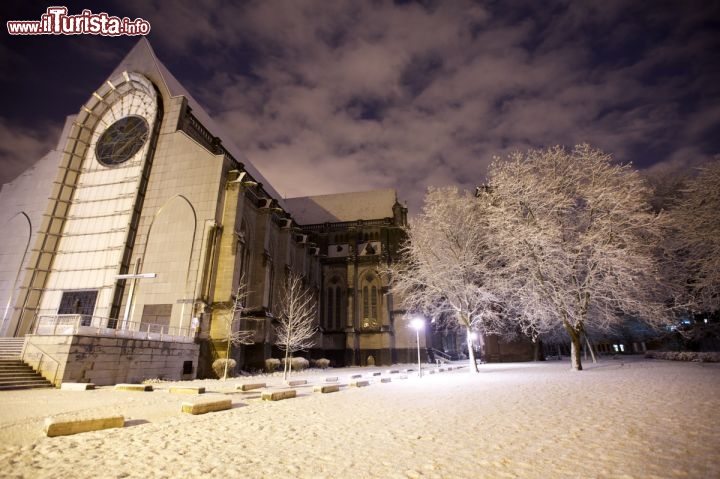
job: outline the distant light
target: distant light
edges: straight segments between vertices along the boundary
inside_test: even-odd
[[[478,336],[477,332],[473,331],[472,331],[468,333],[468,337],[472,340],[476,340],[478,337]]]

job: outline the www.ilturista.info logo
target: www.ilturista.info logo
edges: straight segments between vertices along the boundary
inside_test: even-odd
[[[46,13],[41,15],[41,21],[7,21],[9,35],[63,35],[90,34],[107,36],[136,35],[145,35],[149,33],[151,28],[150,23],[140,18],[134,20],[109,15],[105,13],[94,14],[88,9],[83,10],[80,15],[69,15],[66,7],[55,6],[48,7]]]

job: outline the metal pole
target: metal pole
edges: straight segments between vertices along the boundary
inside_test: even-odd
[[[419,377],[422,377],[422,373],[421,360],[420,352],[419,333],[419,329],[420,328],[416,329],[417,347],[418,361],[419,373]]]

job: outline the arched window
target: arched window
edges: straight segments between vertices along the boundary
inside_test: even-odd
[[[236,239],[236,276],[235,285],[242,277],[246,283],[249,283],[248,270],[250,254],[248,246],[250,243],[247,227],[245,220],[243,219],[241,223],[240,229],[235,231]]]
[[[341,280],[337,277],[333,277],[328,285],[326,289],[325,308],[325,327],[329,330],[340,330],[343,326],[343,315],[344,311],[343,304],[343,290]]]
[[[335,316],[334,312],[335,304],[335,294],[336,288],[333,284],[327,288],[327,292],[326,303],[327,303],[326,310],[326,328],[330,329],[334,329],[334,320]]]
[[[378,306],[379,302],[377,280],[375,276],[369,273],[363,279],[363,283],[361,291],[362,297],[362,329],[378,329],[380,325],[379,308]]]

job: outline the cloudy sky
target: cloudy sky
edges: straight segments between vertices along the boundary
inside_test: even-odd
[[[4,29],[0,43],[0,183],[8,182],[54,146],[66,115],[74,114],[137,41],[137,37],[63,36],[8,36],[6,20],[39,20],[48,5],[66,5],[72,15],[85,9],[133,19],[141,17],[152,24],[149,39],[158,56],[214,118],[225,125],[248,158],[285,197],[393,187],[412,209],[419,208],[426,186],[455,184],[470,187],[482,182],[491,158],[519,149],[587,142],[641,168],[663,165],[686,168],[720,154],[720,2],[692,0],[638,2],[634,0],[573,1],[418,1],[266,0],[235,2],[192,0],[169,2],[138,0],[67,2],[28,2],[12,0],[0,6]]]

